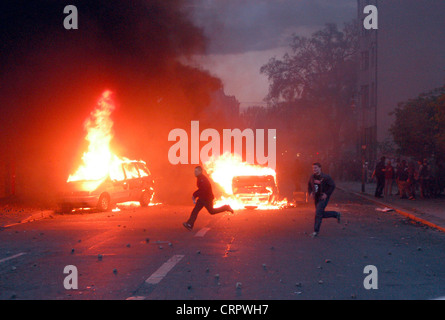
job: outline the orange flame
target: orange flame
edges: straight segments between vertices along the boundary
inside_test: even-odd
[[[245,208],[245,203],[233,194],[232,183],[234,177],[249,176],[273,176],[275,182],[276,184],[276,172],[272,168],[255,165],[243,162],[241,157],[237,154],[225,153],[217,158],[212,158],[204,164],[204,167],[211,179],[223,189],[224,195],[215,201],[215,206],[219,206],[225,204],[229,204],[234,209],[241,209]],[[287,201],[284,203],[258,203],[257,209],[277,209],[283,206]]]
[[[113,128],[113,122],[110,117],[115,108],[114,102],[112,98],[112,92],[107,90],[102,95],[98,101],[96,108],[91,112],[90,117],[84,122],[84,127],[87,132],[86,139],[89,142],[88,149],[82,156],[82,163],[73,175],[70,175],[67,181],[92,180],[97,180],[105,178],[108,174],[113,175],[118,175],[114,178],[120,178],[117,169],[119,165],[124,159],[117,156],[111,151],[110,144],[113,137],[112,126]]]

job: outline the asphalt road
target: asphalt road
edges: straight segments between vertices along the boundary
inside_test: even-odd
[[[334,219],[324,220],[319,238],[310,237],[313,227],[314,209],[312,204],[289,209],[265,211],[247,210],[211,216],[205,210],[201,211],[194,230],[189,232],[182,226],[193,206],[184,207],[161,205],[144,208],[134,207],[124,208],[119,212],[78,212],[14,226],[0,231],[0,299],[138,299],[223,300],[356,299],[434,299],[445,296],[445,234],[406,220],[396,213],[377,212],[375,204],[337,190],[328,206],[343,213],[341,225]],[[364,269],[368,264],[377,267],[377,289],[364,289]],[[78,290],[67,290],[64,286],[65,278],[74,274],[63,273],[67,265],[75,266],[78,272]]]

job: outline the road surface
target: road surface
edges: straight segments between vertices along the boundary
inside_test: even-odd
[[[189,232],[181,225],[187,218],[193,206],[156,205],[147,208],[126,207],[117,212],[77,212],[70,214],[55,214],[50,218],[12,226],[0,231],[0,299],[52,299],[71,300],[78,299],[217,300],[368,299],[434,299],[445,296],[445,234],[409,221],[393,212],[387,213],[376,211],[376,205],[337,189],[328,208],[342,212],[342,220],[339,225],[335,219],[324,220],[319,237],[311,238],[315,210],[312,204],[281,210],[245,210],[212,216],[204,210],[199,215],[194,230]],[[74,266],[78,273],[78,289],[67,290],[63,284],[67,277],[75,276],[72,272],[63,273],[66,266]],[[367,276],[363,271],[367,265],[375,266],[377,278],[373,283],[378,289],[365,289],[364,281]]]

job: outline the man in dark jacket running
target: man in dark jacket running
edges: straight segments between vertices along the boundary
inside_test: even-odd
[[[327,206],[330,198],[335,189],[335,184],[332,178],[328,175],[323,173],[321,167],[321,163],[314,163],[312,167],[313,167],[313,174],[310,178],[308,184],[308,193],[314,200],[316,211],[315,215],[314,232],[312,235],[313,237],[317,236],[320,230],[321,224],[323,218],[336,218],[339,224],[341,215],[339,212],[331,211],[324,211]]]
[[[210,214],[212,215],[226,211],[233,213],[233,209],[228,205],[225,205],[219,208],[214,208],[213,203],[214,197],[209,179],[203,174],[203,170],[201,166],[197,166],[194,171],[194,173],[197,178],[197,185],[198,189],[193,194],[193,199],[195,206],[187,222],[183,222],[183,226],[190,231],[193,229],[194,224],[201,209],[205,207]]]

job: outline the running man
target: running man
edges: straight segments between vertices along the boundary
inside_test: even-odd
[[[193,202],[196,204],[187,222],[183,222],[183,226],[190,231],[193,229],[194,224],[201,209],[205,207],[210,214],[212,215],[227,211],[233,213],[234,213],[233,209],[229,205],[225,205],[219,208],[214,208],[213,203],[214,197],[209,179],[203,174],[203,170],[201,166],[197,166],[194,170],[194,173],[197,179],[197,185],[198,189],[193,194]]]
[[[335,184],[332,178],[328,175],[322,172],[322,167],[320,163],[315,163],[312,165],[313,169],[313,174],[310,178],[308,184],[308,192],[310,196],[314,199],[316,210],[315,216],[314,231],[311,237],[315,237],[319,234],[322,221],[322,219],[327,218],[336,218],[339,224],[341,215],[339,212],[331,211],[325,211],[331,196],[335,189]]]

